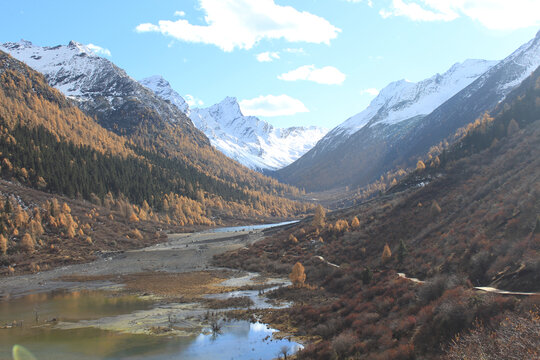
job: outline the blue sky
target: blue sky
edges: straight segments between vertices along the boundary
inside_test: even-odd
[[[453,64],[469,58],[501,59],[532,38],[540,28],[540,2],[536,0],[343,0],[247,0],[61,1],[4,1],[0,17],[0,42],[27,40],[42,46],[66,45],[71,39],[84,44],[93,44],[109,51],[107,57],[136,79],[158,74],[166,78],[179,93],[204,106],[210,106],[228,96],[238,97],[244,112],[255,114],[276,126],[316,125],[331,128],[364,109],[378,91],[392,81],[403,79],[417,81],[445,71]]]

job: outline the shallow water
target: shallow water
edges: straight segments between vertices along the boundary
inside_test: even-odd
[[[298,220],[293,220],[295,221],[289,221],[278,223],[267,224],[255,225],[242,226],[230,227],[216,228],[208,231],[208,232],[213,233],[229,232],[244,231],[248,231],[265,229],[275,227],[291,224],[298,222]]]
[[[186,360],[203,359],[271,359],[276,358],[282,347],[287,346],[292,353],[302,346],[287,340],[272,340],[274,330],[261,323],[252,324],[246,321],[236,321],[224,322],[221,333],[214,337],[206,331],[194,336],[161,336],[106,330],[98,326],[101,322],[106,326],[109,319],[121,318],[125,315],[136,314],[146,314],[156,307],[160,309],[164,306],[174,306],[174,304],[160,304],[151,299],[128,295],[113,296],[109,291],[59,291],[55,292],[29,295],[0,302],[0,325],[6,325],[16,321],[16,327],[0,329],[0,359],[10,359],[12,345],[17,344],[25,346],[40,360],[61,360],[74,359],[83,360],[106,359],[181,359]],[[147,320],[135,317],[136,322]],[[67,324],[72,324],[70,328],[62,328]],[[35,313],[39,316],[36,322]]]

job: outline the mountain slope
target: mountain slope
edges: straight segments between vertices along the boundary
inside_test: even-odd
[[[175,105],[183,112],[190,117],[194,125],[208,137],[213,146],[229,157],[254,170],[276,170],[293,162],[313,147],[326,132],[326,130],[315,126],[307,127],[294,127],[278,129],[254,116],[244,116],[236,99],[228,97],[219,103],[207,108],[196,108],[190,109],[185,101],[170,85],[165,79],[157,75],[139,81],[151,90],[159,97]]]
[[[321,190],[344,186],[363,186],[379,178],[388,171],[409,167],[415,164],[419,156],[449,137],[459,128],[473,121],[485,111],[491,109],[540,64],[540,32],[537,37],[521,47],[513,53],[473,81],[475,71],[467,71],[459,70],[459,64],[444,74],[450,78],[454,75],[470,74],[463,80],[449,82],[454,85],[443,89],[459,89],[455,84],[466,85],[469,80],[473,82],[441,104],[434,101],[428,101],[426,106],[422,100],[432,98],[443,100],[450,95],[452,91],[442,91],[440,96],[433,96],[415,97],[417,86],[401,82],[393,83],[387,91],[383,90],[367,109],[334,129],[311,150],[293,164],[277,172],[277,176],[280,180],[311,190]],[[483,70],[483,66],[488,67],[492,64],[467,61],[460,66],[470,67],[477,72]],[[419,84],[436,84],[438,75]],[[406,97],[402,102],[403,94],[414,94]],[[357,128],[361,128],[352,134]]]
[[[68,46],[60,46],[52,48],[41,48],[24,43],[9,43],[1,47],[10,49],[18,56],[26,59],[36,67],[47,71],[46,80],[67,93],[82,110],[95,117],[100,125],[121,136],[134,156],[123,163],[114,163],[118,160],[105,158],[108,173],[118,171],[118,178],[104,178],[97,182],[100,187],[91,191],[101,196],[109,190],[119,196],[122,191],[130,200],[139,204],[146,200],[152,207],[161,208],[164,198],[183,197],[204,212],[219,208],[219,213],[229,216],[234,208],[237,214],[258,216],[264,214],[272,216],[287,216],[305,207],[279,196],[294,196],[299,190],[279,183],[275,180],[249,170],[214,149],[208,140],[177,107],[157,97],[151,91],[128,76],[123,71],[107,60],[88,54],[75,43],[71,42]],[[27,160],[32,155],[19,153]],[[117,180],[123,186],[111,186]],[[140,173],[131,172],[137,165]],[[106,87],[101,81],[105,81],[112,89]],[[87,172],[83,170],[79,175],[86,176]],[[106,79],[102,77],[101,71],[106,74]],[[92,176],[100,176],[98,171]],[[68,177],[61,182],[69,182]],[[185,217],[179,212],[180,219]],[[85,160],[81,160],[82,169]],[[87,193],[82,196],[91,196]]]
[[[194,129],[190,121],[176,106],[160,100],[149,90],[127,75],[125,71],[119,68],[110,61],[96,55],[82,44],[72,41],[67,46],[44,47],[36,46],[25,40],[17,43],[5,43],[0,46],[0,50],[4,51],[41,73],[44,74],[49,84],[59,90],[68,97],[77,101],[80,108],[96,117],[102,126],[115,132],[129,134],[136,131],[142,123],[150,125],[159,126],[162,118],[176,124],[197,141],[203,143],[206,139]]]
[[[274,297],[296,301],[301,304],[279,312],[270,318],[297,335],[313,337],[313,342],[297,355],[301,359],[329,359],[338,351],[342,358],[353,357],[371,359],[440,359],[457,334],[481,322],[493,337],[502,319],[534,310],[540,303],[538,296],[523,297],[501,296],[476,290],[473,286],[492,286],[500,289],[530,292],[540,292],[540,181],[540,67],[517,88],[512,91],[489,115],[468,128],[466,134],[445,152],[440,164],[416,171],[399,183],[402,191],[389,193],[362,204],[328,214],[325,225],[315,225],[309,220],[303,221],[245,249],[220,256],[219,266],[238,267],[255,271],[273,271],[285,277],[296,262],[303,264],[308,285],[274,292]],[[540,349],[539,338],[516,336],[516,340],[526,337],[522,359]],[[399,272],[422,281],[406,280]]]

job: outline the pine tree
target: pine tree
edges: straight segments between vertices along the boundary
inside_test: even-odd
[[[373,278],[373,274],[370,268],[369,267],[365,267],[367,268],[364,268],[361,274],[361,278],[364,285],[365,285],[369,284],[372,280]]]
[[[408,250],[403,240],[400,240],[400,243],[398,249],[397,255],[398,263],[400,263],[401,264],[408,253]]]

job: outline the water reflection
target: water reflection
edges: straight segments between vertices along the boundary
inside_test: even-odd
[[[33,353],[40,360],[52,360],[143,359],[159,360],[172,359],[194,360],[199,359],[275,359],[283,346],[289,347],[289,353],[295,352],[301,345],[289,341],[272,339],[273,329],[269,329],[265,324],[243,321],[223,322],[219,336],[213,336],[209,330],[197,336],[159,336],[123,333],[95,328],[84,327],[66,330],[56,327],[56,321],[50,321],[50,318],[77,323],[90,318],[99,321],[107,316],[129,314],[140,310],[151,309],[157,305],[148,300],[129,295],[115,296],[103,291],[79,291],[75,292],[59,291],[46,294],[35,294],[7,301],[0,301],[0,326],[11,325],[13,320],[22,320],[22,325],[9,328],[0,328],[0,359],[11,359],[11,349],[14,344],[21,344]],[[33,311],[39,309],[40,318],[36,323]]]
[[[216,228],[208,231],[208,232],[215,233],[227,232],[242,231],[248,231],[266,229],[268,228],[282,226],[290,224],[297,223],[298,219],[293,221],[288,221],[279,223],[267,224],[256,225],[242,226],[230,227]]]

